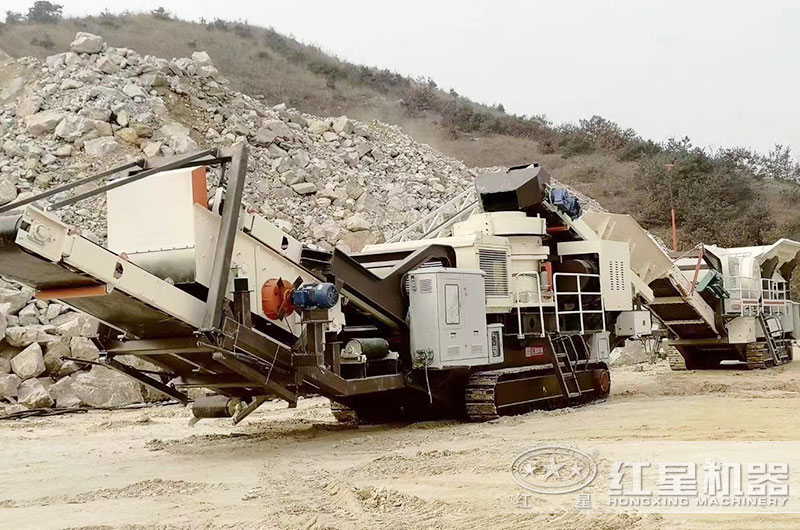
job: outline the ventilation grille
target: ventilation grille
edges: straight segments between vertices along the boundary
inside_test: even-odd
[[[508,296],[509,292],[508,279],[507,253],[503,250],[479,249],[479,266],[481,270],[485,272],[485,292],[486,296]]]
[[[482,356],[484,353],[484,349],[483,345],[477,344],[473,344],[471,347],[471,355],[474,356]]]
[[[460,354],[460,347],[458,346],[449,346],[447,349],[447,354],[449,359],[459,358]]]
[[[608,269],[610,289],[614,291],[622,291],[626,290],[626,273],[623,260],[610,260],[608,263],[609,271]]]

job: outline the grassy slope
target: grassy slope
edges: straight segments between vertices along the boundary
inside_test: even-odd
[[[511,165],[535,160],[541,162],[552,175],[594,198],[611,211],[637,214],[642,198],[641,189],[637,185],[637,162],[618,162],[615,157],[599,151],[586,155],[577,155],[566,158],[554,153],[546,154],[539,143],[528,138],[494,135],[478,137],[448,133],[437,115],[409,117],[400,104],[406,87],[386,72],[383,77],[358,77],[359,67],[326,55],[317,48],[304,45],[268,29],[251,27],[211,30],[197,23],[160,20],[144,14],[123,17],[96,17],[64,21],[57,25],[5,25],[0,32],[0,48],[15,57],[32,55],[42,57],[65,50],[77,31],[87,31],[103,35],[110,45],[133,48],[142,54],[151,54],[167,58],[187,56],[196,50],[207,50],[217,66],[231,81],[234,87],[251,95],[262,94],[269,103],[285,102],[303,111],[324,116],[346,115],[363,120],[376,119],[402,125],[413,137],[473,166]],[[790,183],[765,180],[752,185],[767,206],[772,219],[787,235],[800,236],[800,227],[793,209],[800,197],[800,187]],[[649,228],[663,237],[667,235],[668,215],[665,211],[664,223],[651,223]]]

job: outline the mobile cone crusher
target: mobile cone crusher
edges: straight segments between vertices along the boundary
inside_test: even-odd
[[[718,282],[706,279],[716,252],[707,246],[701,280],[693,284],[679,259],[675,262],[628,216],[581,211],[580,203],[570,193],[552,186],[545,170],[536,163],[478,176],[468,214],[447,215],[448,234],[372,245],[355,254],[306,245],[242,205],[248,148],[240,145],[162,159],[138,160],[0,207],[0,275],[34,288],[38,299],[57,300],[100,321],[100,363],[191,407],[194,418],[229,417],[237,424],[267,399],[280,398],[295,406],[299,395],[320,394],[330,398],[334,415],[342,421],[379,421],[459,416],[481,421],[538,408],[573,405],[609,395],[608,352],[627,338],[646,336],[653,330],[652,314],[678,336],[700,319],[718,341],[731,338],[729,322],[717,317]],[[108,238],[104,246],[58,219],[58,209],[106,193]],[[788,281],[786,266],[800,245],[785,242],[774,253],[764,251],[753,259],[766,271]],[[696,314],[690,319],[654,310],[668,305],[676,296]],[[188,390],[202,387],[212,394],[192,400]],[[141,370],[131,357],[142,358],[158,369]],[[87,184],[95,187],[80,194],[76,188]],[[741,294],[749,296],[750,283],[744,283]]]

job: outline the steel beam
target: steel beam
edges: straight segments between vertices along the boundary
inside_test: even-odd
[[[232,254],[238,222],[247,168],[247,162],[248,150],[246,144],[240,143],[235,146],[232,157],[231,170],[228,175],[225,199],[226,206],[223,211],[218,234],[209,284],[203,327],[208,330],[221,329],[223,321],[223,309],[230,270]]]
[[[49,206],[47,210],[52,211],[81,201],[85,199],[99,194],[128,184],[159,173],[182,167],[185,163],[193,161],[216,153],[216,149],[208,149],[181,157],[172,162],[162,165],[153,167],[135,174],[115,181],[100,187],[61,201]]]
[[[181,402],[184,405],[188,404],[190,400],[188,396],[172,388],[153,378],[146,375],[134,368],[109,358],[105,357],[99,360],[100,364],[106,367],[120,372],[153,389]]]
[[[297,395],[287,389],[283,386],[271,380],[266,376],[248,365],[232,357],[220,352],[213,353],[214,360],[249,380],[253,381],[254,385],[263,386],[291,404],[296,404],[297,400]]]
[[[241,409],[232,417],[232,421],[233,425],[236,425],[242,421],[264,403],[269,398],[266,396],[255,396],[251,402]],[[290,408],[296,407],[296,400],[294,403],[290,403]]]
[[[71,182],[55,187],[34,195],[25,199],[10,203],[0,207],[0,214],[37,201],[80,186],[89,183],[97,181],[126,170],[136,167],[143,167],[145,163],[144,160],[136,160],[76,181]]]

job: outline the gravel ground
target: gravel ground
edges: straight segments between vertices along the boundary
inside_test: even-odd
[[[563,498],[534,496],[533,510],[520,510],[514,503],[520,489],[507,474],[511,460],[522,451],[541,444],[618,446],[622,444],[662,444],[672,441],[746,441],[797,440],[800,429],[795,419],[800,402],[800,362],[766,371],[670,372],[666,366],[626,367],[614,370],[614,389],[609,400],[567,410],[543,411],[478,425],[448,421],[346,428],[335,423],[324,398],[304,399],[294,411],[277,402],[267,404],[242,425],[233,428],[225,420],[208,420],[189,428],[187,410],[176,406],[0,422],[3,463],[0,470],[0,527],[9,528],[251,529],[256,528],[515,528],[540,526],[552,529],[673,528],[798,528],[800,517],[793,515],[712,515],[579,512]]]

